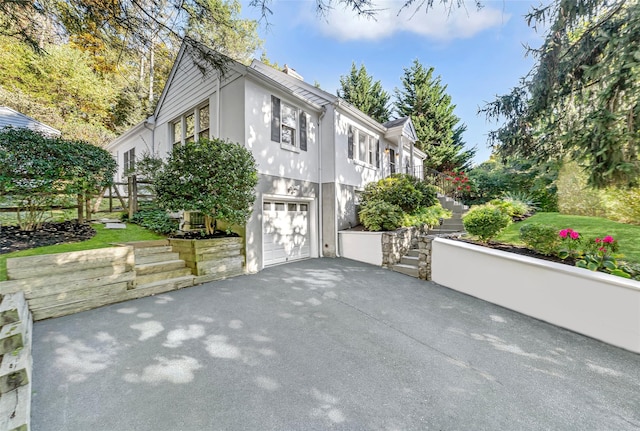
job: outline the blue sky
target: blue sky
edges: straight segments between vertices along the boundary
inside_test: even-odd
[[[532,5],[539,5],[541,1],[517,0],[483,0],[484,8],[478,11],[470,0],[467,9],[453,10],[450,15],[439,4],[427,13],[421,11],[404,11],[398,15],[403,0],[376,0],[380,10],[376,21],[356,16],[338,5],[325,19],[315,15],[314,0],[273,0],[270,7],[274,14],[269,17],[269,26],[261,25],[259,30],[268,58],[282,66],[286,63],[311,83],[318,82],[324,90],[334,93],[339,86],[339,77],[349,72],[352,62],[365,65],[369,74],[382,82],[384,88],[391,93],[401,85],[400,79],[404,68],[409,67],[416,58],[426,67],[434,66],[436,75],[440,75],[456,107],[455,113],[468,127],[463,139],[469,147],[477,146],[476,164],[487,160],[491,154],[486,142],[487,132],[495,127],[495,123],[487,123],[483,115],[477,115],[478,107],[494,99],[495,95],[507,93],[532,68],[532,58],[525,58],[523,43],[536,47],[542,43],[542,35],[527,27],[523,17]],[[248,6],[249,0],[242,0],[244,17],[259,18],[259,11]]]

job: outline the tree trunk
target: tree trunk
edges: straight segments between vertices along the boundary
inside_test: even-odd
[[[84,208],[84,199],[82,194],[78,194],[77,197],[77,223],[79,224],[84,223],[84,214],[83,216]]]
[[[91,221],[91,198],[89,194],[87,193],[86,192],[85,199],[85,209],[86,221],[89,222]]]

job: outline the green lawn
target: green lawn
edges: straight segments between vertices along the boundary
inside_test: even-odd
[[[519,238],[519,230],[521,226],[530,223],[540,223],[558,228],[558,230],[568,228],[578,231],[582,236],[587,238],[594,237],[603,237],[609,234],[619,242],[619,253],[623,254],[625,260],[640,263],[640,226],[621,223],[602,218],[594,217],[566,215],[562,215],[558,213],[538,213],[524,221],[512,224],[503,231],[495,240],[501,242],[516,244],[522,244]]]
[[[166,238],[163,236],[155,233],[134,224],[127,224],[127,229],[105,229],[103,224],[94,224],[93,226],[97,233],[94,237],[89,240],[81,242],[47,246],[4,254],[0,255],[0,281],[7,279],[6,264],[7,258],[58,253],[110,247],[115,243],[120,243],[132,241],[153,240]]]

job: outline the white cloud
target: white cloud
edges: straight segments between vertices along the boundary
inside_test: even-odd
[[[453,8],[449,10],[447,6],[438,3],[426,13],[424,9],[405,9],[399,13],[404,1],[392,0],[379,0],[375,3],[378,10],[375,19],[358,16],[350,10],[339,6],[329,12],[325,20],[310,13],[304,21],[313,23],[324,34],[330,37],[344,41],[353,40],[380,40],[401,32],[408,32],[420,35],[435,40],[447,40],[471,38],[478,33],[489,28],[501,25],[509,20],[510,15],[499,9],[486,6],[478,11],[470,1],[467,8]]]

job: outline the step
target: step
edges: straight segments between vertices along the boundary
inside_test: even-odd
[[[393,271],[402,273],[413,277],[418,278],[418,269],[416,266],[412,265],[400,264],[395,264],[397,265],[393,265],[392,269]]]
[[[406,255],[402,257],[400,262],[401,264],[405,264],[415,266],[417,267],[419,261],[419,257],[415,256],[410,256]]]
[[[184,260],[177,259],[168,261],[156,262],[144,264],[139,264],[135,266],[137,276],[146,275],[155,273],[169,271],[184,268],[186,265]]]
[[[135,248],[135,249],[155,247],[165,246],[169,245],[169,244],[168,240],[164,239],[165,240],[156,240],[136,241],[123,243],[122,245],[130,246]]]
[[[139,286],[159,281],[174,279],[192,274],[190,268],[182,268],[168,271],[153,273],[145,275],[136,276],[136,285]]]
[[[464,230],[464,224],[461,222],[452,221],[450,222],[445,221],[440,227],[444,229],[455,229]]]
[[[171,252],[163,252],[151,254],[146,256],[136,257],[136,266],[151,263],[168,261],[179,260],[179,254]]]
[[[170,246],[156,246],[152,247],[149,247],[135,248],[135,254],[136,258],[150,255],[160,253],[172,252],[172,247]]]
[[[186,287],[194,286],[194,276],[192,275],[180,277],[166,280],[162,280],[140,285],[133,289],[126,291],[125,295],[121,297],[125,300],[134,299],[154,295],[180,289]]]
[[[412,257],[419,257],[419,251],[416,249],[410,249],[406,254],[405,256]]]
[[[430,229],[428,233],[431,234],[438,235],[442,234],[461,233],[465,233],[464,229],[457,229],[437,228],[433,228],[435,229]]]

